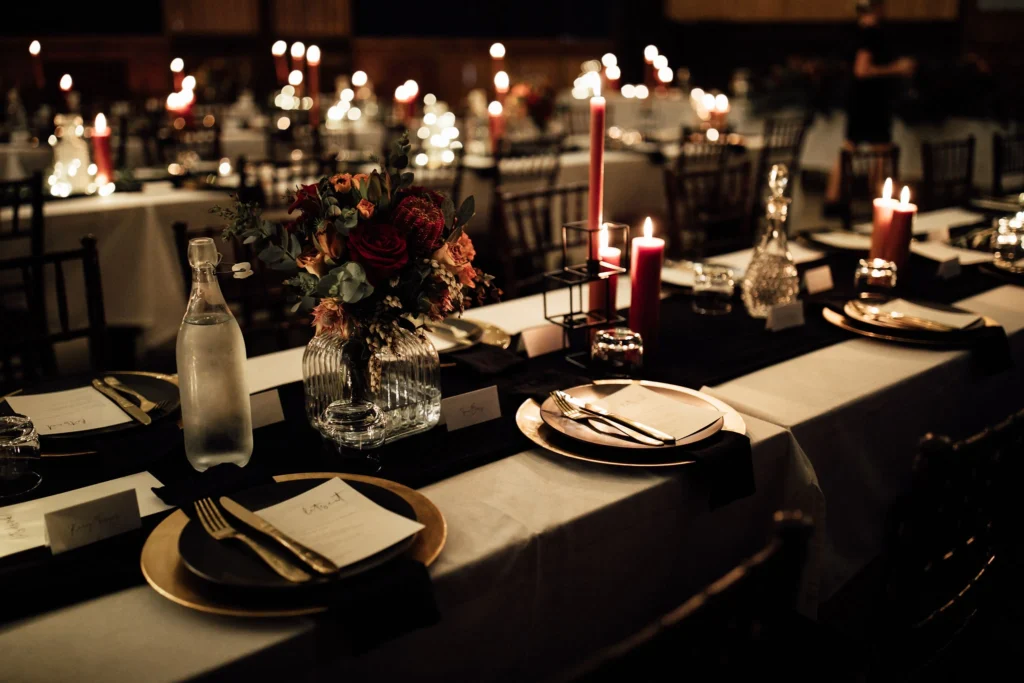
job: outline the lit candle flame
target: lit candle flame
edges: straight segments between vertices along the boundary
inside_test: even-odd
[[[297,86],[301,84],[303,80],[303,74],[301,70],[296,69],[290,72],[288,79],[289,84],[293,86]]]
[[[887,178],[884,184],[882,192],[882,198],[885,200],[889,200],[892,198],[893,186],[892,177]]]
[[[647,63],[652,63],[659,54],[658,48],[652,44],[645,47],[644,52],[644,57]]]
[[[506,49],[504,45],[500,42],[496,42],[490,46],[489,55],[494,59],[500,59],[504,58],[506,53]]]
[[[315,45],[311,45],[307,50],[306,54],[307,60],[309,64],[315,66],[320,63],[321,55],[320,48]]]
[[[488,111],[489,115],[493,117],[499,116],[503,113],[503,108],[500,102],[496,101],[492,101],[488,106]]]
[[[418,93],[418,83],[414,80],[410,79],[405,82],[404,86],[406,90],[408,98],[411,100],[415,98]]]
[[[729,102],[728,97],[724,94],[718,94],[715,98],[715,109],[719,112],[723,113],[729,111]]]
[[[170,70],[174,73],[178,73],[182,72],[184,67],[184,63],[182,58],[174,58],[170,64]]]
[[[908,186],[904,186],[901,192],[900,197],[900,201],[901,205],[905,206],[909,204],[910,196],[910,190]]]
[[[510,83],[509,75],[504,71],[498,71],[494,77],[494,84],[497,91],[503,93],[508,91]]]
[[[37,40],[33,40],[30,44],[29,49],[30,55],[35,56],[39,56],[41,49],[41,43]]]
[[[287,50],[287,43],[283,40],[278,40],[273,44],[272,49],[272,55],[275,57],[279,57],[283,56]]]
[[[71,90],[73,83],[72,78],[70,74],[64,74],[61,78],[59,84],[61,91],[67,92]]]
[[[181,87],[183,91],[194,90],[196,85],[196,80],[194,76],[189,75],[183,78]]]
[[[653,238],[653,226],[651,218],[648,216],[645,220],[643,225],[644,237],[648,239]]]
[[[366,85],[368,81],[368,77],[366,73],[360,70],[353,73],[352,76],[352,84],[357,87],[361,87]]]
[[[599,233],[599,247],[600,251],[604,251],[608,249],[609,243],[609,232],[607,223],[603,223],[600,228]]]
[[[94,135],[101,135],[106,134],[107,130],[107,123],[105,115],[102,113],[98,113],[95,119],[94,128]]]
[[[657,55],[652,62],[655,69],[660,71],[660,70],[668,67],[668,60],[666,56],[662,55]]]
[[[300,42],[296,42],[292,44],[290,52],[293,59],[298,59],[302,58],[305,53],[306,49],[304,43]]]
[[[673,77],[673,73],[671,69],[666,66],[659,69],[657,75],[660,82],[665,84],[670,83]]]
[[[607,78],[611,81],[618,81],[621,76],[621,72],[620,68],[616,65],[606,67],[605,73]]]
[[[607,53],[603,55],[601,61],[604,66],[607,67],[617,66],[617,57],[611,53]]]

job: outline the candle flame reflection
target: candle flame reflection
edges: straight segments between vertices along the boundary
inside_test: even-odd
[[[882,194],[882,198],[889,201],[892,197],[893,186],[892,177],[887,178],[884,184]]]
[[[643,225],[644,237],[650,239],[653,235],[653,226],[651,218],[647,217],[645,220]]]

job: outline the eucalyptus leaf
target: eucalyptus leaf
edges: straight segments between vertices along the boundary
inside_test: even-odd
[[[258,258],[262,261],[269,264],[278,263],[285,254],[284,250],[280,247],[274,244],[270,244],[258,254]]]
[[[338,280],[338,276],[341,269],[337,268],[329,272],[319,279],[314,290],[312,292],[313,295],[319,298],[335,296],[337,292]]]
[[[455,229],[449,236],[446,240],[447,243],[455,243],[461,236],[464,232],[463,226],[458,225]]]
[[[338,273],[339,290],[342,300],[347,303],[355,303],[372,294],[374,290],[373,286],[366,280],[366,274],[363,266],[353,261],[349,261],[338,269],[334,269],[330,273]]]
[[[302,253],[302,248],[301,243],[297,235],[291,233],[288,254],[288,255],[292,257],[293,259],[298,257]]]
[[[456,213],[454,204],[451,198],[447,196],[445,196],[442,203],[441,208],[444,219],[445,227],[450,230],[453,226],[453,222]]]
[[[400,178],[401,179],[400,183],[399,188],[406,188],[412,185],[414,178],[414,174],[410,172],[404,172],[406,173],[401,173]]]
[[[271,269],[286,272],[295,272],[298,268],[295,260],[291,259],[286,259],[270,265]]]
[[[463,201],[456,215],[456,224],[460,227],[466,226],[475,214],[475,201],[473,196],[469,196]]]
[[[377,203],[381,198],[382,194],[382,190],[380,177],[375,170],[369,180],[367,192],[367,199],[372,202]]]
[[[399,170],[407,168],[409,164],[408,156],[403,156],[398,157],[395,161],[394,168]]]
[[[254,242],[258,239],[258,235],[250,235],[243,240],[243,244],[250,244]]]
[[[316,305],[316,298],[309,296],[303,296],[300,300],[298,306],[300,306],[302,310],[307,311],[312,310]]]

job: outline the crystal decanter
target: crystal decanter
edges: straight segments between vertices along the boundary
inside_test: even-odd
[[[754,249],[754,254],[743,281],[741,291],[744,304],[749,314],[756,318],[766,318],[770,309],[775,306],[791,302],[796,299],[799,291],[799,279],[796,266],[787,246],[786,223],[790,199],[784,196],[788,181],[788,170],[784,164],[772,165],[769,175],[769,187],[771,195],[766,204],[766,227]]]

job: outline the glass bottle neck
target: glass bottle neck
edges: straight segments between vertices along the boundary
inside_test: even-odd
[[[214,266],[210,264],[205,264],[193,268],[191,291],[185,316],[186,321],[196,322],[201,319],[203,323],[217,322],[214,318],[222,318],[233,317],[219,286]]]

